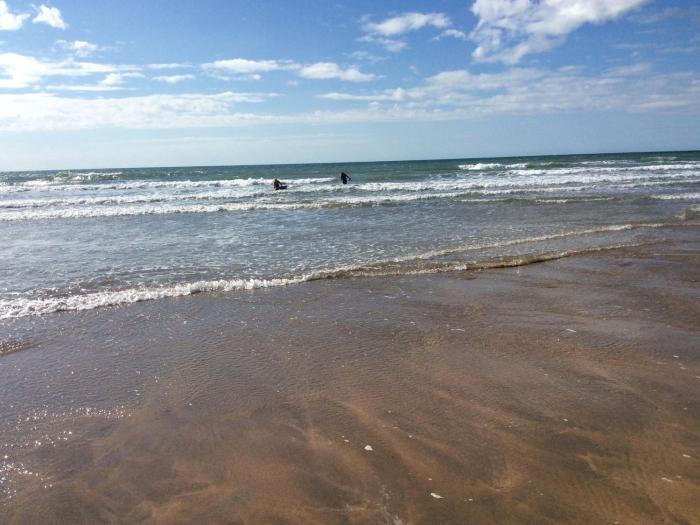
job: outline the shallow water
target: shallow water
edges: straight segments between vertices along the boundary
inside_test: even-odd
[[[309,524],[486,523],[696,523],[700,518],[698,465],[700,450],[698,319],[700,254],[698,242],[666,243],[639,248],[599,252],[521,268],[436,276],[342,279],[247,292],[211,294],[143,302],[126,306],[3,320],[15,339],[0,360],[0,520],[4,523],[302,523]]]
[[[548,255],[663,239],[675,235],[680,227],[697,221],[700,198],[700,152],[658,153],[370,163],[28,172],[0,174],[0,319],[84,309],[207,291],[226,291],[273,286],[341,275],[433,271],[454,268],[488,266],[505,259],[511,264]],[[289,183],[287,191],[271,191],[274,177]],[[343,169],[354,179],[348,186],[340,185],[337,175]]]

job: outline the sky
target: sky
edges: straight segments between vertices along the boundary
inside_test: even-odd
[[[121,0],[57,0],[47,3],[0,0],[0,170],[251,164],[453,158],[630,151],[700,149],[700,5],[694,0],[435,0],[431,1],[211,0]]]

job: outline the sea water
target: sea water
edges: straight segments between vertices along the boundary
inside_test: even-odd
[[[239,290],[301,283],[311,279],[460,270],[514,265],[610,247],[659,242],[690,231],[694,236],[700,216],[700,152],[653,153],[355,163],[46,171],[0,173],[0,319],[51,314],[58,311],[87,309],[203,292],[235,293]],[[272,181],[276,178],[289,185],[287,190],[273,191]],[[348,185],[342,185],[338,174],[345,170],[353,179]]]

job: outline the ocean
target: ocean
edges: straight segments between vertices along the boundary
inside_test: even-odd
[[[60,311],[82,310],[205,292],[238,293],[242,290],[302,283],[317,279],[466,270],[518,265],[613,247],[656,243],[692,232],[700,217],[700,152],[677,152],[318,164],[45,171],[0,173],[0,319],[47,315]],[[286,191],[273,191],[272,181],[277,178],[289,185]],[[353,179],[344,187],[338,178],[343,170]]]

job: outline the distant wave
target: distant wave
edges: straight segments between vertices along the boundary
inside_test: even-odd
[[[53,184],[78,183],[86,181],[109,180],[118,179],[123,173],[122,171],[106,172],[91,171],[89,172],[59,172],[53,175],[49,175],[41,178],[28,181],[24,183],[28,186],[39,186]]]
[[[151,190],[147,193],[108,194],[65,196],[58,194],[54,197],[0,199],[0,209],[39,208],[57,206],[114,205],[160,203],[167,202],[231,200],[248,199],[270,196],[271,190],[259,186],[251,185],[227,188],[213,187],[198,188],[194,191],[175,191]],[[571,186],[571,180],[567,179],[558,184],[554,183],[538,185],[529,180],[519,187],[514,180],[510,184],[504,180],[502,184],[490,185],[492,189],[488,189],[489,184],[468,180],[458,179],[456,180],[431,180],[423,182],[390,182],[364,183],[345,188],[339,188],[337,184],[317,184],[312,190],[305,185],[294,185],[279,197],[311,192],[326,194],[350,194],[354,195],[358,192],[379,193],[400,192],[451,192],[455,194],[471,192],[475,195],[489,195],[552,192],[577,192],[596,188],[590,184],[582,186]],[[667,186],[700,183],[700,178],[679,176],[654,180],[631,178],[619,178],[607,187],[610,189],[622,189],[652,186]]]
[[[218,188],[256,186],[262,186],[271,187],[273,179],[263,178],[233,179],[215,180],[187,180],[171,181],[157,180],[153,181],[137,180],[125,182],[96,184],[67,184],[64,178],[39,179],[9,184],[0,185],[0,193],[7,192],[25,191],[29,189],[51,191],[60,191],[67,190],[74,191],[78,189],[87,191],[114,190],[155,189],[163,188],[182,189],[214,187]],[[288,180],[291,184],[306,185],[333,182],[335,178],[325,177],[323,178],[305,178]]]
[[[496,174],[481,173],[470,176],[455,176],[451,178],[434,178],[419,182],[396,181],[378,182],[359,182],[345,188],[339,187],[334,178],[287,179],[289,186],[288,193],[354,191],[414,191],[525,186],[534,188],[554,185],[602,183],[617,184],[627,182],[686,180],[693,182],[700,181],[700,164],[692,168],[668,168],[663,170],[640,168],[572,168],[538,169],[516,169]],[[268,179],[256,178],[227,180],[136,181],[102,184],[68,185],[64,183],[46,183],[35,181],[11,184],[0,184],[0,194],[23,192],[30,190],[51,192],[76,191],[95,192],[145,190],[167,190],[187,192],[206,190],[238,190],[249,196],[257,191],[267,193],[272,182]]]
[[[652,195],[641,197],[645,199],[656,200],[700,200],[700,193],[683,193],[681,194],[657,195]]]
[[[476,163],[472,164],[464,164],[458,165],[458,169],[469,171],[476,171],[491,170],[503,168],[508,169],[521,168],[525,168],[529,165],[526,163],[516,163],[512,164],[494,163]]]
[[[567,231],[545,235],[527,237],[496,242],[474,243],[442,250],[431,251],[379,261],[361,263],[285,277],[278,277],[266,279],[254,278],[239,278],[185,282],[156,286],[145,286],[42,298],[23,298],[0,300],[0,319],[6,319],[64,311],[78,311],[158,299],[191,295],[206,292],[225,292],[292,285],[314,280],[361,276],[404,275],[520,266],[584,253],[639,245],[639,243],[617,244],[554,252],[525,254],[468,261],[440,261],[436,259],[444,256],[495,248],[610,232],[649,228],[677,227],[679,223],[640,223],[632,224],[605,225],[597,228]]]
[[[466,171],[475,171],[504,170],[510,173],[514,172],[525,174],[560,173],[564,174],[571,173],[589,172],[640,171],[662,171],[685,170],[695,170],[700,169],[700,161],[673,162],[637,165],[629,165],[632,161],[622,161],[600,160],[598,161],[585,161],[578,163],[545,162],[535,163],[481,163],[459,164],[458,169]],[[669,157],[668,161],[674,160]]]
[[[480,198],[460,199],[461,202],[474,203],[505,202],[531,204],[563,204],[578,203],[601,202],[609,202],[621,199],[618,197],[583,197],[559,198],[545,198],[523,197]]]
[[[513,169],[508,173],[523,175],[565,175],[585,173],[590,174],[624,172],[656,172],[679,171],[691,171],[695,173],[700,173],[700,162],[690,162],[686,163],[666,164],[653,165],[631,166],[617,166],[613,167],[603,166],[594,167],[590,166],[559,167],[550,169],[531,168],[527,169]]]
[[[405,202],[435,199],[454,196],[454,194],[436,193],[422,193],[418,194],[371,197],[353,197],[326,199],[319,199],[311,201],[272,202],[261,201],[209,204],[159,205],[84,207],[36,209],[31,208],[18,211],[13,210],[0,213],[0,222],[5,221],[59,219],[69,219],[99,217],[201,213],[230,212],[241,212],[255,210],[289,210],[363,207],[396,204]]]
[[[521,202],[527,204],[566,204],[580,202],[603,202],[623,199],[624,195],[592,195],[566,196],[561,194],[573,194],[588,191],[596,187],[589,185],[580,186],[556,185],[541,187],[523,186],[518,188],[502,187],[485,188],[484,185],[444,183],[414,183],[402,188],[400,183],[377,183],[355,190],[367,193],[348,193],[337,196],[317,196],[313,198],[287,199],[291,194],[271,195],[271,192],[244,194],[228,191],[193,194],[179,194],[157,193],[149,195],[131,195],[104,197],[74,197],[59,199],[26,199],[0,200],[0,222],[7,221],[63,219],[75,219],[101,217],[229,212],[244,212],[258,210],[293,210],[382,206],[439,199],[456,199],[462,202]],[[640,196],[641,199],[662,200],[694,200],[700,198],[699,192],[678,194]],[[642,185],[668,186],[675,182],[688,183],[684,181],[664,181],[637,183],[633,181],[614,185],[619,189],[632,188]],[[543,197],[546,193],[560,194],[555,197]]]

